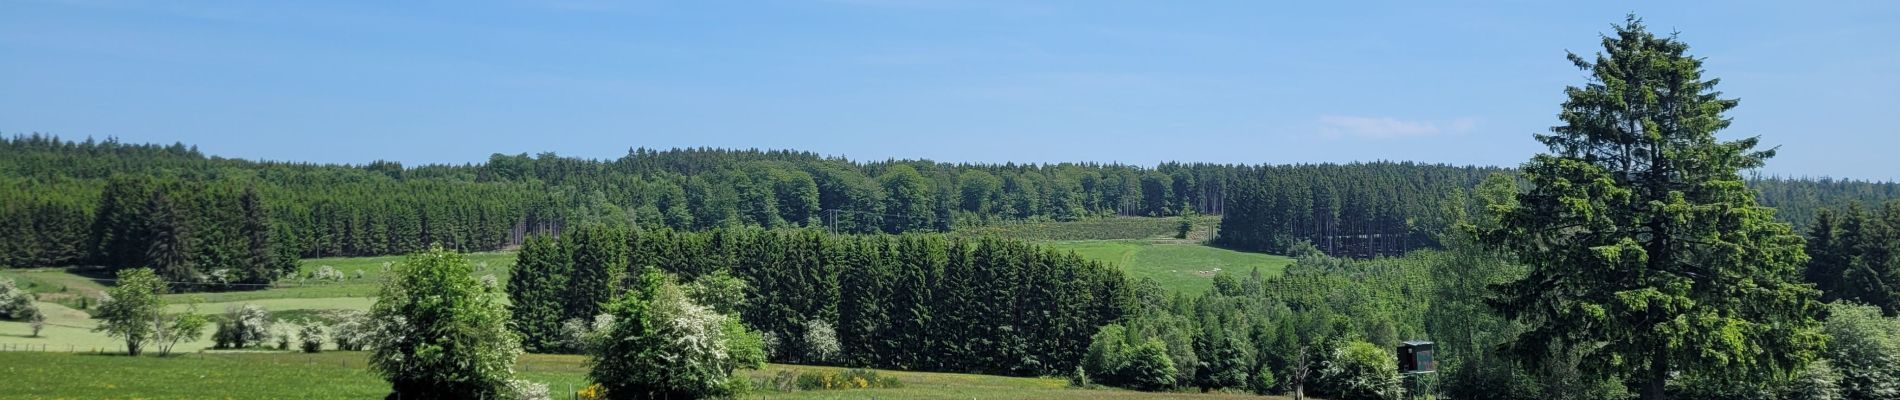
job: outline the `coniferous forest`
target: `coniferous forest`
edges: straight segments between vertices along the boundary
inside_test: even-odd
[[[196,295],[255,295],[312,277],[339,285],[348,278],[324,262],[394,254],[371,283],[360,269],[351,284],[378,285],[368,310],[295,311],[301,351],[368,351],[366,366],[389,382],[391,398],[564,398],[661,399],[741,396],[750,391],[895,388],[901,385],[862,368],[1062,379],[1071,388],[1392,400],[1422,395],[1459,399],[1895,399],[1900,386],[1900,183],[1754,175],[1779,151],[1758,137],[1718,139],[1738,101],[1724,96],[1678,36],[1658,36],[1633,15],[1603,36],[1598,53],[1567,57],[1586,80],[1565,90],[1558,126],[1532,137],[1549,149],[1514,168],[1381,161],[1338,164],[999,164],[906,160],[866,161],[793,150],[634,148],[614,160],[506,153],[464,165],[320,164],[220,157],[184,144],[159,145],[29,134],[0,139],[0,266],[41,274],[31,289],[0,279],[0,318],[29,322],[37,339],[49,307],[67,307],[134,355],[196,340],[214,326],[215,349],[290,348],[293,335],[256,304],[235,304],[214,318],[196,310]],[[1199,269],[1206,291],[1177,290],[1133,272],[1134,255],[1108,262],[1042,242],[971,233],[1014,225],[1050,226],[1110,218],[1179,224],[1174,237],[1114,240],[1292,260],[1291,264]],[[582,390],[557,396],[513,369],[523,353],[571,357],[587,370]],[[1396,350],[1419,341],[1436,343],[1434,371],[1399,371]],[[849,368],[841,375],[743,376],[769,363]],[[464,254],[492,251],[515,262],[499,278]],[[66,286],[103,283],[94,298]],[[183,313],[165,302],[192,298]]]
[[[348,165],[271,162],[209,157],[186,145],[123,144],[111,139],[76,141],[35,134],[0,140],[0,184],[6,207],[0,210],[1,265],[24,267],[88,264],[116,267],[152,264],[171,280],[216,283],[266,282],[292,258],[405,254],[435,243],[467,252],[517,247],[529,233],[558,233],[572,224],[599,223],[631,228],[697,231],[723,227],[820,227],[843,233],[937,232],[968,226],[1033,221],[1064,221],[1120,215],[1167,216],[1188,212],[1223,216],[1216,244],[1234,249],[1286,253],[1296,242],[1308,242],[1330,255],[1361,258],[1438,247],[1436,234],[1451,226],[1450,194],[1471,189],[1486,176],[1508,169],[1407,163],[1267,165],[1163,164],[1150,167],[1095,164],[1018,165],[954,164],[918,160],[857,162],[805,152],[707,149],[635,150],[615,161],[499,154],[479,165],[405,167],[395,162]],[[1805,228],[1823,208],[1870,207],[1900,195],[1900,184],[1870,182],[1773,178],[1751,180],[1763,204],[1775,207],[1781,219]]]

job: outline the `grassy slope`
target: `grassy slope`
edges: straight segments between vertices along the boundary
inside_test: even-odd
[[[1092,241],[1064,241],[1043,243],[1048,247],[1060,250],[1073,251],[1084,257],[1104,262],[1123,269],[1132,278],[1153,278],[1166,289],[1188,293],[1200,293],[1210,289],[1213,276],[1218,273],[1249,274],[1257,267],[1268,276],[1278,274],[1294,261],[1290,258],[1274,255],[1234,251],[1191,243],[1153,240],[1096,240]]]
[[[60,396],[72,398],[203,398],[206,388],[231,388],[229,393],[238,398],[379,398],[387,386],[366,371],[360,353],[289,354],[212,352],[167,359],[64,354],[0,353],[0,372],[24,378],[23,385],[0,385],[0,398],[39,398]],[[1259,265],[1265,273],[1278,273],[1290,260],[1283,257],[1225,250],[1195,244],[1210,234],[1215,221],[1203,217],[1188,240],[1171,239],[1178,219],[1122,217],[1066,223],[1024,224],[983,228],[989,234],[1036,241],[1127,269],[1132,277],[1152,277],[1169,289],[1195,293],[1208,289],[1214,270],[1244,273]],[[401,257],[307,259],[302,270],[310,273],[328,264],[349,277],[341,282],[281,280],[278,287],[261,291],[166,295],[175,312],[188,308],[182,303],[195,303],[199,313],[220,313],[230,304],[253,303],[284,315],[326,309],[367,309],[383,277],[382,264],[401,261]],[[892,371],[906,388],[764,394],[770,398],[872,398],[960,399],[969,398],[1211,398],[1252,396],[1214,396],[1066,389],[1062,380]],[[41,296],[41,308],[49,313],[48,325],[40,338],[30,337],[27,323],[0,321],[0,346],[41,347],[58,352],[63,349],[121,351],[123,343],[90,330],[95,324],[83,311],[72,308],[77,295],[96,297],[105,289],[97,281],[55,269],[0,270],[0,275],[12,277]],[[558,392],[570,383],[578,387],[585,382],[585,368],[576,356],[528,355],[517,368],[524,377],[549,384]],[[480,271],[505,280],[514,258],[512,253],[470,253],[470,260],[488,266]],[[212,345],[208,338],[178,345],[177,353],[197,353]],[[816,370],[824,367],[778,366],[750,372],[755,379],[763,379],[781,369]],[[74,376],[88,377],[84,384],[71,384]],[[355,279],[356,270],[364,271],[363,279]]]
[[[26,352],[0,352],[0,372],[11,379],[0,387],[0,399],[29,398],[205,398],[212,393],[229,398],[287,398],[342,399],[381,398],[389,386],[367,368],[364,352],[215,354],[191,354],[169,358]],[[754,392],[744,398],[801,399],[1121,399],[1265,399],[1258,396],[1186,393],[1147,393],[1117,390],[1086,390],[1066,388],[1066,382],[1056,378],[1021,378],[957,374],[880,371],[881,375],[894,377],[904,384],[904,388],[784,392]],[[577,389],[586,381],[584,363],[580,357],[563,355],[524,355],[515,367],[520,378],[548,384],[556,399],[565,399],[569,385]],[[835,368],[782,365],[769,365],[763,370],[743,371],[750,380],[762,381],[781,371],[821,371]]]
[[[1234,251],[1199,244],[1211,238],[1220,221],[1218,216],[1195,217],[1193,228],[1186,239],[1175,239],[1180,219],[1172,217],[1115,217],[1066,222],[1015,223],[961,229],[956,233],[966,235],[990,235],[1038,242],[1049,248],[1064,251],[1073,251],[1082,256],[1121,268],[1134,278],[1153,278],[1166,289],[1188,293],[1201,293],[1211,288],[1212,277],[1217,273],[1229,272],[1247,275],[1257,266],[1263,274],[1276,275],[1294,260],[1282,256]]]

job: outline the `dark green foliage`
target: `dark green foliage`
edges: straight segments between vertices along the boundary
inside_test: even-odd
[[[651,266],[690,280],[681,291],[693,301],[739,317],[748,327],[778,340],[771,358],[780,361],[831,363],[866,367],[1021,375],[1046,375],[1074,369],[1095,328],[1120,318],[1127,305],[1127,286],[1121,271],[1076,256],[1041,249],[1023,242],[930,235],[831,236],[814,230],[762,230],[746,228],[723,228],[704,232],[646,231],[622,240],[631,244],[622,264]],[[602,232],[584,228],[555,239],[535,238],[523,250],[510,291],[522,297],[542,286],[531,278],[563,267],[542,265],[552,241],[574,250],[572,279],[558,288],[559,303],[573,305],[593,296],[579,284],[583,242],[603,237]],[[531,339],[537,307],[517,296],[515,328]],[[831,333],[809,331],[818,326],[830,328]]]
[[[563,298],[563,319],[577,319],[590,320],[601,313],[602,307],[614,298],[621,277],[628,266],[628,242],[625,232],[618,228],[603,226],[585,226],[570,232],[564,240],[572,258],[562,290],[566,294]]]
[[[636,150],[614,160],[586,160],[546,154],[493,155],[481,165],[409,165],[380,161],[365,165],[315,165],[208,157],[186,145],[124,144],[115,140],[72,142],[40,134],[0,140],[0,235],[0,266],[145,265],[147,204],[154,193],[166,192],[191,223],[197,272],[231,271],[233,282],[262,282],[260,257],[272,253],[280,272],[290,270],[293,258],[399,254],[423,250],[433,243],[460,250],[492,250],[520,244],[530,233],[555,233],[586,224],[698,230],[728,225],[781,226],[826,226],[848,233],[875,233],[891,228],[940,230],[1005,222],[1066,221],[1112,215],[1164,215],[1183,208],[1202,214],[1227,216],[1216,242],[1236,249],[1281,251],[1302,238],[1337,256],[1388,255],[1434,245],[1431,233],[1443,228],[1442,195],[1502,169],[1394,163],[1259,166],[1165,163],[1150,167],[1104,164],[953,164],[916,160],[856,162],[804,152],[712,149]],[[1784,218],[1805,224],[1817,209],[1900,198],[1900,185],[1849,181],[1764,179],[1757,181],[1764,204],[1780,207]],[[276,242],[269,246],[249,246],[265,236]]]
[[[524,349],[530,352],[551,352],[559,350],[563,339],[560,328],[565,319],[565,300],[569,295],[568,276],[572,269],[572,256],[564,242],[551,236],[537,235],[527,239],[517,255],[517,261],[507,286],[512,316],[509,324],[521,338]]]
[[[1880,307],[1887,315],[1900,314],[1900,201],[1887,203],[1877,211],[1868,213],[1855,204],[1838,214],[1830,210],[1821,210],[1810,226],[1806,248],[1811,258],[1804,272],[1805,279],[1821,290],[1823,301],[1848,300]]]
[[[1586,377],[1616,377],[1647,399],[1664,399],[1667,381],[1684,375],[1721,382],[1756,382],[1793,372],[1817,355],[1821,344],[1815,290],[1799,281],[1799,269],[1808,259],[1790,225],[1773,221],[1773,210],[1759,206],[1741,178],[1740,170],[1760,167],[1773,151],[1755,151],[1756,138],[1721,143],[1714,134],[1730,123],[1722,114],[1737,104],[1712,89],[1716,82],[1701,78],[1701,59],[1686,55],[1687,45],[1670,37],[1655,37],[1633,16],[1602,41],[1603,51],[1593,62],[1573,54],[1569,58],[1593,77],[1587,86],[1569,88],[1561,117],[1566,123],[1537,138],[1550,147],[1550,154],[1537,155],[1521,169],[1530,189],[1517,197],[1518,206],[1503,208],[1500,226],[1485,233],[1485,239],[1515,254],[1530,273],[1502,287],[1495,309],[1529,327],[1513,344],[1514,354],[1534,363],[1549,360],[1552,348],[1583,350]]]

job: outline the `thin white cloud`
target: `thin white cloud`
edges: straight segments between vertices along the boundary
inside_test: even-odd
[[[1458,118],[1442,123],[1430,121],[1404,120],[1388,117],[1347,116],[1335,115],[1321,115],[1318,120],[1321,132],[1328,137],[1352,137],[1378,139],[1425,137],[1454,133],[1463,133],[1476,127],[1478,120],[1468,117]]]

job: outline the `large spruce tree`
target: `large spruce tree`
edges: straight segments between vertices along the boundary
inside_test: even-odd
[[[1702,78],[1702,60],[1686,54],[1688,46],[1673,36],[1657,37],[1633,15],[1602,41],[1602,50],[1593,61],[1572,53],[1568,58],[1592,78],[1584,87],[1568,87],[1560,118],[1565,123],[1536,138],[1551,149],[1523,165],[1523,176],[1531,185],[1515,207],[1501,207],[1502,225],[1486,233],[1488,239],[1513,251],[1531,268],[1527,277],[1502,286],[1496,309],[1533,327],[1514,342],[1518,354],[1537,361],[1554,346],[1584,352],[1588,372],[1621,379],[1647,399],[1665,398],[1665,382],[1680,373],[1717,379],[1764,379],[1798,368],[1814,356],[1820,344],[1815,289],[1799,282],[1797,274],[1808,258],[1790,225],[1774,221],[1772,209],[1758,205],[1739,172],[1761,166],[1774,150],[1756,151],[1757,137],[1722,142],[1715,133],[1731,123],[1722,113],[1738,105],[1713,89],[1719,80]]]
[[[563,339],[561,325],[564,320],[564,298],[570,291],[568,284],[568,275],[572,267],[572,260],[566,244],[553,236],[538,235],[527,238],[519,253],[506,290],[511,303],[512,320],[509,325],[520,335],[524,349],[531,352],[548,352],[560,349]]]

